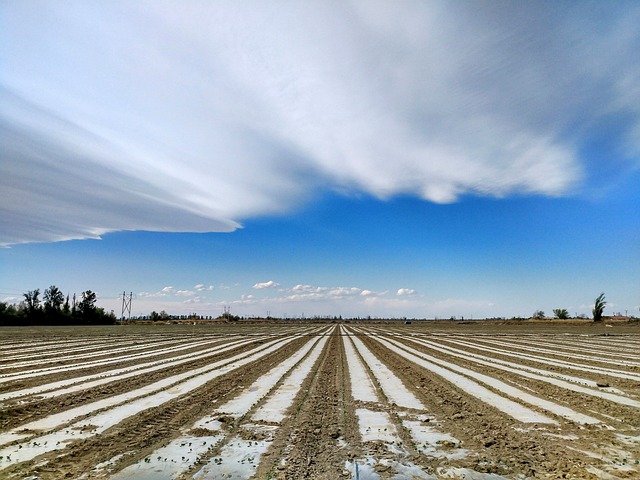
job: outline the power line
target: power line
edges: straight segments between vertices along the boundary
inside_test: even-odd
[[[122,304],[121,319],[124,320],[125,318],[125,311],[127,314],[127,319],[129,322],[131,314],[132,299],[133,295],[131,291],[128,296],[128,298],[126,292],[127,291],[123,291],[122,296]]]

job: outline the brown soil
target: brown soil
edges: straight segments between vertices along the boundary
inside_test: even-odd
[[[411,341],[412,335],[465,352],[473,353],[553,372],[588,379],[622,390],[630,398],[640,401],[640,382],[548,365],[482,350],[490,340],[508,341],[507,334],[515,340],[508,351],[527,353],[525,334],[575,347],[586,338],[599,344],[602,352],[621,339],[632,345],[618,351],[632,351],[637,344],[636,357],[640,357],[640,328],[627,325],[608,327],[583,322],[551,325],[547,323],[422,323],[406,324],[345,325],[352,332],[364,331],[358,335],[368,349],[398,377],[426,407],[425,413],[438,420],[439,428],[461,442],[447,447],[467,449],[467,456],[455,461],[420,454],[396,415],[398,408],[381,397],[381,405],[363,405],[368,408],[383,408],[390,413],[409,456],[404,459],[435,475],[441,468],[458,467],[515,478],[596,479],[596,468],[621,478],[640,478],[640,410],[489,366],[480,365]],[[379,459],[394,457],[382,444],[361,441],[355,409],[364,406],[352,401],[352,390],[340,328],[336,325],[321,355],[303,385],[284,421],[275,430],[268,451],[261,457],[254,479],[351,479],[344,462],[372,455]],[[305,334],[278,350],[246,366],[231,371],[182,396],[132,416],[99,435],[71,443],[67,447],[0,471],[2,478],[25,478],[31,476],[44,479],[76,478],[91,471],[95,465],[118,457],[113,466],[115,472],[136,462],[188,431],[193,435],[211,435],[207,429],[189,430],[196,420],[207,415],[300,349],[310,336]],[[208,336],[214,341],[225,340],[230,335],[257,335],[255,341],[219,355],[154,372],[49,399],[33,396],[0,403],[0,434],[40,418],[131,390],[242,352],[250,352],[265,341],[310,327],[309,323],[269,325],[150,326],[130,329],[132,336],[153,331],[171,345]],[[527,404],[557,421],[557,426],[523,424],[444,379],[393,352],[378,340],[389,334],[402,334],[388,337],[411,349],[498,379],[527,392],[603,421],[601,425],[580,425]],[[113,334],[108,327],[81,330],[25,330],[21,333],[12,330],[0,340],[2,345],[76,338],[81,335],[105,341]],[[0,384],[0,392],[8,392],[66,378],[103,372],[156,359],[173,357],[171,353],[161,357],[147,356],[114,365],[44,375],[30,379]],[[638,366],[575,359],[551,353],[531,352],[546,358],[610,368],[636,374],[640,373]],[[239,419],[224,419],[226,439],[242,433],[244,424],[264,399]],[[181,477],[187,479],[220,452],[220,446],[201,457],[199,463]],[[376,470],[382,479],[390,478],[396,473],[381,466]],[[127,328],[114,327],[118,338],[127,338]],[[625,444],[619,435],[638,437],[635,443]],[[451,338],[475,344],[473,348],[450,342]],[[204,345],[190,350],[195,354],[211,345]],[[558,345],[558,352],[573,352]],[[53,350],[50,359],[56,362]]]

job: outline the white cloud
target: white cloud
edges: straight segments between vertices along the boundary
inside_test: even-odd
[[[292,302],[317,301],[323,301],[327,299],[326,295],[319,293],[306,293],[302,294],[293,294],[283,297],[276,298],[275,300],[280,303]]]
[[[327,288],[325,287],[320,287],[308,285],[299,284],[294,286],[291,290],[292,292],[313,293],[319,293],[327,290]]]
[[[209,291],[213,291],[214,290],[214,286],[212,285],[207,286],[204,284],[198,284],[194,286],[194,289],[199,292]]]
[[[177,289],[172,286],[164,286],[160,291],[156,292],[139,292],[136,296],[143,298],[148,298],[167,297],[172,296],[193,297],[197,297],[196,291],[189,290],[185,289]]]
[[[259,283],[254,284],[252,288],[257,289],[276,288],[281,285],[280,284],[271,280],[270,281]]]
[[[193,295],[182,302],[185,304],[201,304],[203,301],[201,297],[196,295]]]
[[[414,289],[406,288],[401,288],[397,290],[397,295],[400,296],[412,296],[416,294],[417,293]]]
[[[362,290],[356,287],[349,287],[351,288],[343,287],[338,287],[328,291],[328,295],[335,297],[340,297],[338,298],[345,297],[359,295],[361,294]]]
[[[640,151],[640,121],[635,54],[639,49],[640,6],[629,1],[603,9],[563,2],[506,5],[435,2],[415,3],[366,1],[345,3],[308,2],[283,5],[266,2],[213,2],[192,0],[186,9],[173,3],[49,2],[9,2],[1,6],[6,28],[0,32],[3,68],[0,72],[0,149],[6,159],[0,179],[0,244],[96,237],[113,230],[195,231],[233,231],[243,219],[285,211],[310,198],[319,187],[366,192],[383,198],[405,193],[436,202],[452,202],[467,193],[500,197],[513,194],[565,195],[576,189],[585,175],[580,153],[593,131],[616,117],[620,148],[630,154]]]
[[[285,314],[292,317],[324,315],[350,317],[395,318],[405,317],[426,318],[448,318],[452,316],[459,318],[481,318],[515,314],[510,309],[489,299],[447,298],[429,300],[412,289],[404,288],[393,290],[378,291],[358,286],[322,286],[307,284],[300,284],[284,288],[268,287],[258,295],[253,295],[254,290],[248,288],[222,291],[217,288],[217,299],[203,298],[195,292],[167,287],[155,293],[139,293],[134,307],[142,313],[164,310],[173,314],[184,314],[194,312],[206,315],[219,315],[224,307],[233,305],[233,313],[241,316],[264,315],[268,312],[273,316],[279,317]],[[119,308],[116,299],[110,304],[110,308]],[[577,311],[590,311],[591,307]],[[171,294],[162,293],[170,290]],[[185,291],[185,295],[177,294]]]
[[[196,292],[189,290],[178,290],[174,292],[176,293],[175,294],[179,296],[186,296],[191,297],[196,296]]]

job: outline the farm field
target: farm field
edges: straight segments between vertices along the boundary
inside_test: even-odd
[[[632,326],[455,324],[437,323],[327,323],[293,322],[268,324],[181,325],[56,328],[6,328],[0,337],[0,477],[8,479],[302,479],[501,479],[556,478],[592,479],[640,478],[640,328]]]

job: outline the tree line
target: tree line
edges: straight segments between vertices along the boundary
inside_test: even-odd
[[[595,299],[593,310],[592,308],[593,320],[594,322],[598,323],[603,321],[603,315],[606,304],[604,291]],[[564,308],[553,309],[554,316],[558,319],[569,319],[570,317],[568,310]],[[541,319],[545,319],[546,317],[544,311],[538,310],[533,314],[532,318]],[[587,318],[585,315],[581,315],[576,318]]]
[[[78,299],[75,294],[70,298],[69,294],[65,295],[57,286],[53,285],[43,291],[42,298],[40,289],[30,290],[23,294],[24,300],[17,305],[0,302],[0,325],[100,325],[115,324],[116,318],[113,312],[106,313],[103,308],[96,306],[97,294],[90,290],[83,291]]]

